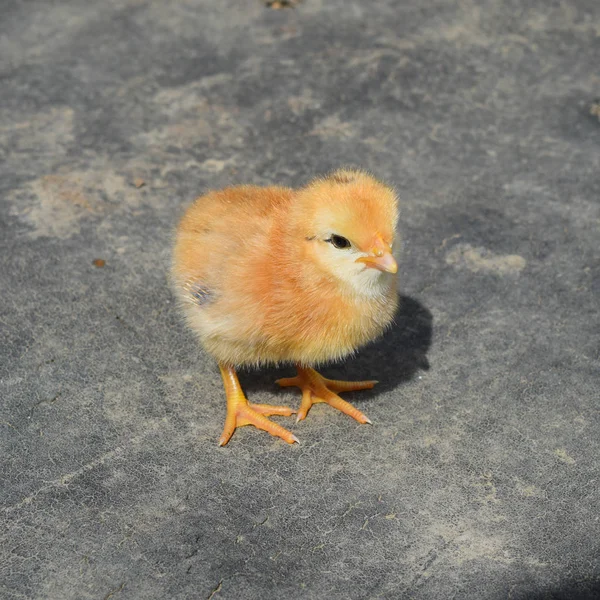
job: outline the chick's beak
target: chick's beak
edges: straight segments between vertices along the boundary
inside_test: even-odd
[[[380,236],[377,236],[374,243],[367,256],[364,256],[357,259],[356,262],[364,263],[368,267],[374,268],[381,271],[395,274],[398,268],[397,263],[391,252],[391,247],[382,240]]]

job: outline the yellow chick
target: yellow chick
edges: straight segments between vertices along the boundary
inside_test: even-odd
[[[219,445],[226,445],[236,428],[250,424],[290,443],[299,441],[291,432],[268,418],[272,415],[288,416],[296,412],[288,407],[248,403],[235,373],[239,366],[292,363],[297,367],[298,376],[277,380],[280,386],[298,386],[303,394],[297,420],[304,419],[313,403],[325,402],[363,423],[371,423],[367,417],[337,394],[341,392],[372,388],[377,381],[346,382],[326,379],[312,368],[318,364],[346,357],[380,335],[391,324],[397,305],[396,277],[397,264],[392,252],[398,215],[397,198],[391,189],[361,170],[341,169],[324,178],[317,178],[301,189],[274,187],[240,186],[214,191],[197,199],[185,214],[177,230],[173,256],[172,282],[188,324],[196,332],[204,348],[219,362],[227,399],[227,414]]]

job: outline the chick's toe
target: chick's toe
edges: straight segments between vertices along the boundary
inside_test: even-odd
[[[297,412],[287,406],[275,406],[264,404],[252,404],[248,402],[243,392],[234,368],[219,364],[225,387],[227,402],[227,414],[223,431],[219,441],[220,446],[227,445],[236,428],[248,425],[253,425],[259,429],[266,431],[272,435],[280,438],[290,444],[300,442],[289,430],[266,418],[271,415],[288,416]]]
[[[275,382],[282,387],[299,387],[302,392],[302,399],[297,417],[297,421],[305,419],[312,405],[316,403],[326,403],[357,420],[358,422],[372,424],[369,418],[363,413],[339,396],[338,392],[354,391],[374,388],[376,380],[359,381],[353,382],[327,379],[311,368],[302,367],[297,365],[298,374],[296,377],[279,379]]]

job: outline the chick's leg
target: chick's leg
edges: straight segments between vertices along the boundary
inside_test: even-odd
[[[263,404],[252,404],[248,402],[241,388],[235,369],[227,365],[219,364],[220,369],[224,384],[227,400],[227,414],[224,429],[219,441],[220,446],[226,445],[237,427],[252,425],[282,439],[291,444],[299,441],[291,432],[266,417],[272,415],[289,416],[297,411],[285,406],[275,406]]]
[[[297,421],[305,419],[312,405],[316,403],[327,403],[342,412],[352,417],[361,423],[372,423],[369,419],[360,411],[339,396],[338,392],[354,391],[373,388],[377,382],[376,380],[352,382],[327,379],[311,368],[307,368],[297,365],[298,374],[296,377],[279,379],[276,383],[283,387],[297,386],[302,390],[302,398],[301,405],[298,411]]]

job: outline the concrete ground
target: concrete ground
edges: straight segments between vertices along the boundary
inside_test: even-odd
[[[566,2],[539,0],[310,0],[288,3],[137,0],[3,1],[0,13],[0,430],[1,458],[0,597],[8,599],[364,599],[575,599],[600,597],[600,205],[600,7],[597,0]],[[235,183],[298,185],[339,165],[362,165],[396,186],[402,201],[401,309],[394,330],[354,359],[324,370],[347,378],[372,377],[382,381],[375,390],[346,396],[374,421],[365,427],[321,404],[300,425],[285,419],[302,443],[293,447],[252,428],[240,429],[226,448],[216,447],[226,408],[218,370],[179,319],[167,282],[172,231],[185,206],[203,191]],[[272,382],[292,369],[246,372],[242,383],[253,401],[298,404],[296,390],[279,390]]]

